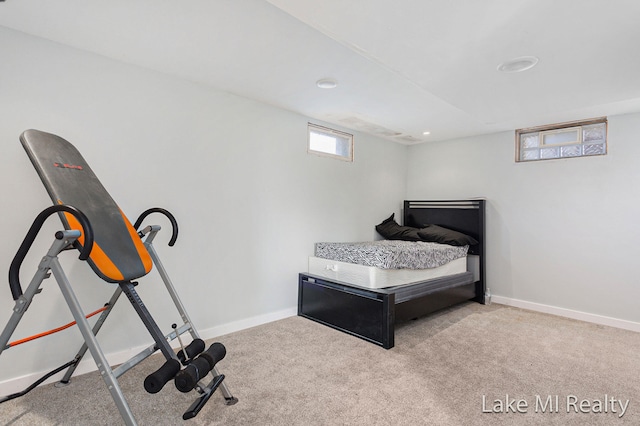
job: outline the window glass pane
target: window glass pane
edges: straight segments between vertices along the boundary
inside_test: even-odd
[[[561,156],[564,157],[569,157],[580,156],[582,153],[581,146],[579,145],[568,145],[570,146],[565,146],[561,147]]]
[[[546,148],[540,149],[540,158],[542,159],[557,158],[559,157],[559,150],[558,146],[553,148]]]
[[[350,149],[351,145],[350,143],[350,139],[342,137],[336,137],[335,142],[336,140],[336,145],[335,154],[336,154],[343,157],[349,157],[350,155]]]
[[[587,145],[584,145],[584,155],[598,155],[605,154],[604,144],[591,144]]]
[[[337,154],[337,141],[336,137],[318,133],[314,131],[311,131],[310,136],[310,143],[309,148],[313,150],[331,154]]]
[[[544,134],[543,139],[543,145],[554,145],[570,143],[576,143],[580,141],[579,134],[580,129],[570,129],[572,130],[549,133]]]
[[[308,126],[308,152],[311,153],[330,157],[346,161],[353,161],[353,135],[309,123]]]
[[[601,117],[592,119],[529,128],[516,130],[516,162],[522,162],[561,158],[571,158],[587,156],[607,155],[607,117]]]
[[[522,144],[522,149],[538,147],[539,146],[539,142],[538,133],[536,132],[537,133],[524,134],[521,136]]]
[[[605,139],[605,124],[596,124],[598,125],[586,126],[583,129],[583,142],[604,141]]]

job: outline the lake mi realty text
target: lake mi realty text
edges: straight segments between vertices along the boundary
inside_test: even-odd
[[[594,413],[613,414],[620,418],[624,416],[629,406],[629,399],[622,399],[605,394],[602,398],[583,398],[573,395],[559,396],[561,395],[536,395],[531,398],[523,398],[513,397],[505,394],[504,398],[500,397],[495,399],[487,398],[485,394],[482,397],[482,413],[526,413],[530,412],[541,413]]]

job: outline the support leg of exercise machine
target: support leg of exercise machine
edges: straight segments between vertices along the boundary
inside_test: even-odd
[[[189,326],[189,331],[193,339],[200,339],[198,332],[193,326],[190,318],[175,289],[171,280],[167,272],[158,256],[156,251],[152,244],[155,237],[160,230],[160,226],[154,225],[146,228],[143,232],[146,236],[144,243],[163,282],[173,301],[176,308],[185,324]],[[224,382],[218,384],[226,405],[233,405],[238,402],[237,398],[233,396]],[[214,377],[221,376],[215,365],[211,371]],[[205,389],[209,386],[202,386],[201,389]]]
[[[51,269],[57,282],[82,334],[86,344],[111,395],[126,425],[136,425],[135,419],[131,410],[128,405],[116,378],[104,354],[101,349],[76,297],[67,278],[62,269],[57,258],[52,261]]]
[[[27,310],[36,294],[40,293],[40,286],[45,279],[49,278],[52,260],[66,247],[74,241],[80,236],[80,232],[76,231],[67,231],[61,234],[61,238],[56,238],[45,256],[43,257],[38,265],[37,270],[24,293],[19,296],[15,301],[15,305],[11,316],[0,337],[0,354],[7,348],[7,344],[24,314]]]
[[[123,419],[127,425],[136,425],[135,420],[116,379],[105,357],[96,340],[93,332],[84,314],[58,259],[58,254],[75,241],[80,235],[79,231],[71,230],[57,234],[56,239],[47,253],[40,262],[36,272],[25,292],[17,298],[13,314],[0,337],[0,354],[2,353],[21,319],[31,303],[35,295],[39,293],[43,280],[49,277],[51,272],[56,280],[87,345]]]
[[[58,388],[69,384],[72,376],[80,362],[83,358],[88,348],[86,342],[82,344],[80,349],[74,358],[74,363],[69,367],[60,381],[55,384]],[[107,305],[107,309],[101,313],[92,330],[94,336],[96,336],[109,315],[122,292],[121,287],[117,287]],[[116,377],[120,377],[117,374]]]

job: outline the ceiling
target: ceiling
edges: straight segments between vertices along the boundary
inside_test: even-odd
[[[640,55],[637,44],[640,40],[640,0],[321,0],[55,0],[7,0],[0,4],[0,25],[131,64],[138,65],[280,107],[319,120],[407,144],[446,140],[519,128],[640,111]],[[522,56],[535,56],[540,60],[535,68],[519,73],[497,72],[498,63]],[[339,83],[335,89],[319,89],[315,82],[322,78],[333,78]]]

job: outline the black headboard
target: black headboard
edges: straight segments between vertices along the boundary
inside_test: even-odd
[[[403,222],[404,226],[422,227],[428,224],[434,224],[458,231],[471,236],[477,240],[479,244],[469,247],[469,254],[480,256],[479,266],[480,278],[478,284],[484,291],[485,283],[485,199],[474,199],[472,200],[432,200],[404,201]]]
[[[479,241],[479,245],[470,246],[469,253],[474,254],[478,254],[484,244],[485,222],[484,216],[485,210],[485,200],[457,200],[435,201],[412,201],[404,200],[404,212],[403,223],[405,226],[418,227],[422,227],[428,224],[434,224],[458,231],[471,236]]]

